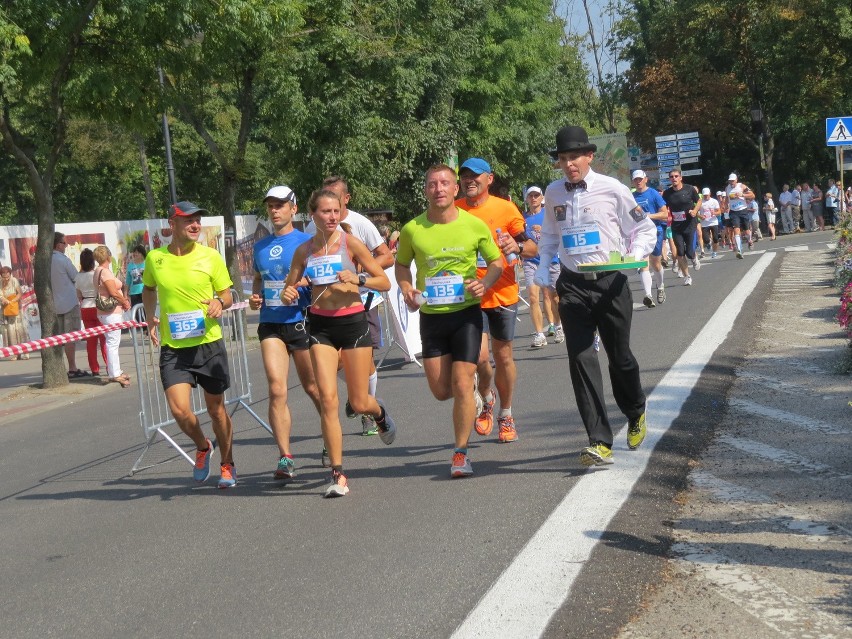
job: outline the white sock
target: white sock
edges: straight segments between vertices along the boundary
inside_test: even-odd
[[[640,277],[643,287],[646,296],[651,297],[651,292],[652,280],[650,271],[646,270],[642,270],[640,273]]]
[[[505,417],[510,416],[512,415],[511,408],[511,407],[507,408],[501,408],[499,415],[499,417]]]
[[[494,401],[495,398],[493,392],[489,390],[489,391],[485,397],[483,398],[486,402],[490,402]]]
[[[368,387],[369,396],[370,395],[374,397],[376,396],[377,382],[377,371],[375,371],[369,376]]]
[[[738,252],[742,252],[742,242],[741,235],[735,235],[735,239],[736,247]]]

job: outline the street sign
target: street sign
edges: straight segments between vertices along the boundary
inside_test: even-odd
[[[702,175],[703,173],[703,169],[693,169],[691,170],[683,171],[682,170],[681,175],[685,177],[691,176]]]
[[[682,164],[691,164],[696,163],[700,161],[700,157],[696,156],[694,157],[681,157],[680,162]]]
[[[655,137],[655,141],[656,143],[673,141],[677,140],[677,135],[671,134],[673,135],[669,135],[657,136]]]
[[[679,140],[683,140],[695,138],[698,138],[699,136],[698,132],[691,132],[687,133],[681,133],[677,134],[677,139]]]
[[[669,160],[677,160],[678,158],[678,153],[667,153],[665,154],[658,154],[658,160],[662,162],[662,161]]]
[[[826,118],[826,142],[827,146],[848,146],[852,145],[852,116],[846,116],[835,118]]]
[[[679,142],[678,145],[679,151],[681,152],[685,151],[698,150],[700,151],[700,143],[697,141],[688,140],[688,141]]]
[[[656,147],[658,150],[666,148],[670,148],[677,147],[678,142],[671,140],[673,141],[668,141],[658,142],[656,143]]]
[[[701,150],[691,150],[689,151],[681,151],[679,154],[681,159],[688,158],[697,157],[701,155]]]

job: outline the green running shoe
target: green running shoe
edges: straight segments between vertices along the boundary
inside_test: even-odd
[[[609,465],[614,462],[611,448],[605,444],[598,443],[584,448],[581,452],[580,457],[580,463],[584,466],[588,467],[593,466]]]
[[[640,446],[645,438],[646,434],[646,414],[644,411],[638,418],[629,420],[628,425],[627,438],[627,442],[629,449],[634,450]]]

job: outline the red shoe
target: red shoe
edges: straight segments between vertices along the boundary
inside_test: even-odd
[[[484,400],[483,408],[481,412],[477,417],[475,423],[475,429],[478,434],[482,436],[487,436],[492,432],[494,423],[493,412],[496,396],[492,389],[492,398],[490,401]]]
[[[508,443],[517,441],[518,435],[514,423],[513,417],[511,415],[507,416],[502,416],[498,418],[498,427],[499,425],[498,440],[501,443]]]

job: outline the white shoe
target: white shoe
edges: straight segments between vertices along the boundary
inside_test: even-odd
[[[540,348],[547,346],[547,339],[543,333],[536,333],[532,339],[531,348],[535,349]]]
[[[683,285],[686,286],[691,286],[692,284],[692,280],[691,276],[687,276],[684,280]]]
[[[701,263],[699,258],[695,256],[692,263],[695,270],[700,270],[701,266]]]

